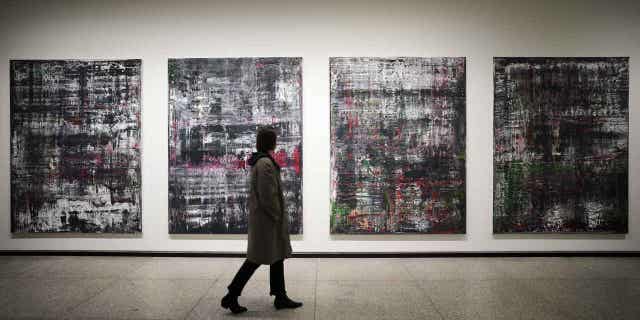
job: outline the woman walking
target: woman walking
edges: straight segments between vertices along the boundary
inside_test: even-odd
[[[234,313],[242,313],[248,309],[238,304],[238,298],[247,282],[261,264],[270,265],[270,295],[275,295],[274,306],[278,309],[299,307],[303,304],[289,299],[285,291],[284,270],[284,259],[291,257],[291,248],[288,229],[289,225],[288,216],[285,211],[283,195],[281,187],[280,168],[272,156],[276,146],[277,135],[273,128],[261,128],[257,133],[256,146],[257,150],[248,161],[251,166],[251,180],[249,199],[249,223],[247,257],[228,287],[228,293],[222,298],[221,305],[224,309],[229,309]]]

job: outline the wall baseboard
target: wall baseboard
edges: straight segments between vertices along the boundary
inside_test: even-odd
[[[293,258],[408,258],[453,257],[640,257],[640,251],[506,251],[502,252],[496,251],[488,251],[484,252],[383,252],[310,252],[294,253]],[[245,257],[245,252],[205,252],[161,251],[90,251],[68,250],[0,250],[0,256],[118,256],[141,257],[237,257],[241,258]]]

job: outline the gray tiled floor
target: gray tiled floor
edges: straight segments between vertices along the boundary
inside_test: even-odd
[[[640,319],[640,258],[418,258],[396,259],[289,259],[285,265],[288,293],[306,304],[301,309],[276,311],[269,296],[268,267],[259,269],[247,286],[240,300],[251,311],[236,317],[219,307],[219,300],[225,293],[225,288],[244,259],[237,258],[135,258],[113,257],[14,257],[0,256],[0,319],[221,319],[225,318],[264,319],[564,319]]]

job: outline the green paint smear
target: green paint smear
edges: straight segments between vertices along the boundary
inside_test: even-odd
[[[332,230],[340,226],[345,226],[347,225],[343,222],[347,220],[344,218],[348,215],[351,210],[349,207],[337,204],[335,201],[331,201],[331,208],[330,225],[332,226]],[[338,223],[337,221],[342,221],[342,223]]]
[[[504,191],[504,197],[502,202],[503,212],[519,212],[520,207],[524,200],[524,195],[522,191],[524,188],[523,182],[525,181],[525,174],[522,163],[512,163],[501,170],[504,174],[503,181],[500,182]]]

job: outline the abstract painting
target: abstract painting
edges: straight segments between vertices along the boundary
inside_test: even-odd
[[[64,60],[14,60],[10,62],[11,184],[11,230],[16,233],[47,232],[118,233],[141,232],[140,114],[141,110],[141,60],[114,60],[92,61]]]
[[[257,128],[267,125],[276,129],[278,136],[274,158],[281,167],[285,207],[290,223],[289,232],[295,234],[302,233],[302,58],[277,57],[273,58],[235,58],[169,59],[169,232],[174,234],[187,233],[204,233],[225,234],[246,233],[248,226],[249,158],[255,150]]]
[[[595,232],[626,233],[628,229],[628,185],[629,69],[628,58],[614,57],[584,58],[514,58],[494,58],[494,233],[528,233]]]
[[[330,58],[331,161],[331,233],[465,233],[465,164],[466,58],[428,58],[412,57],[390,58]]]

